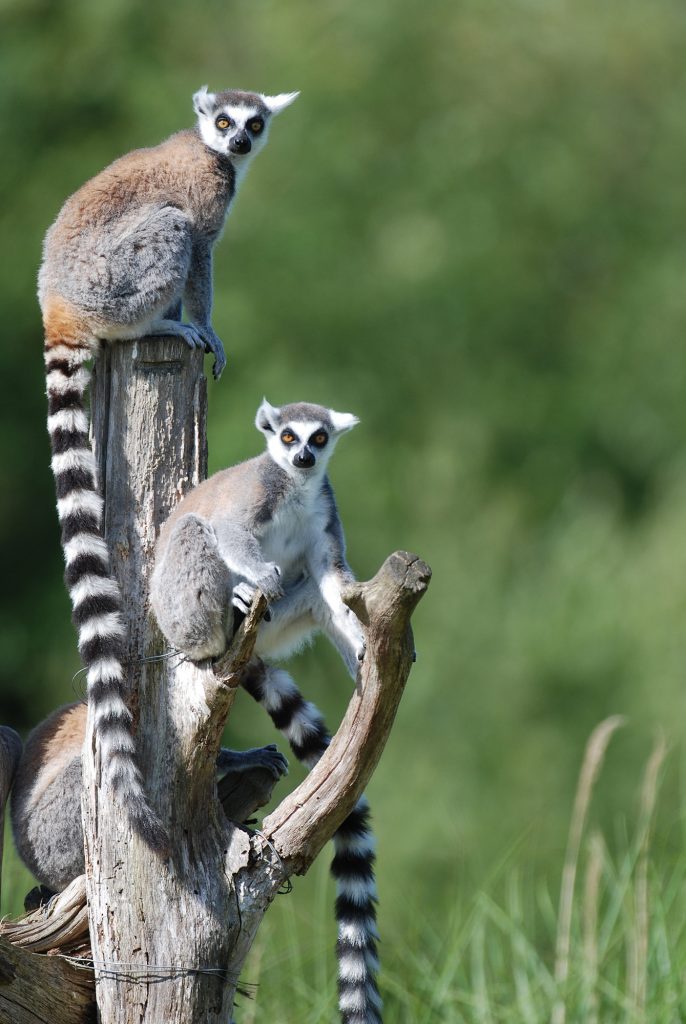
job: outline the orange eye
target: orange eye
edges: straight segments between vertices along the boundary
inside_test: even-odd
[[[282,442],[286,444],[292,444],[296,439],[295,435],[291,432],[286,430],[282,432],[281,437]]]
[[[258,134],[262,131],[264,126],[264,122],[260,119],[257,119],[249,124],[250,129],[254,134]]]
[[[221,130],[227,130],[231,125],[231,121],[227,116],[220,115],[215,122],[217,128]]]
[[[322,432],[317,434],[313,437],[313,443],[318,446],[322,446],[326,443],[328,439],[325,433]]]

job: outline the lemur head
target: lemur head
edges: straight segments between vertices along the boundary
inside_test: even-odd
[[[276,463],[293,477],[303,480],[314,475],[322,476],[338,438],[357,424],[360,420],[352,414],[338,412],[318,405],[306,403],[293,403],[277,408],[264,399],[256,414],[256,426],[266,437],[268,451]]]
[[[289,106],[299,96],[298,92],[281,94],[273,96],[235,90],[211,93],[206,85],[193,95],[194,108],[198,117],[198,125],[201,136],[206,145],[218,153],[229,157],[235,165],[240,165],[258,152],[265,144],[271,117]]]

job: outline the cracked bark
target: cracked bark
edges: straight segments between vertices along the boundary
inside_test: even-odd
[[[368,649],[346,716],[329,749],[303,783],[264,820],[260,835],[227,820],[218,801],[214,763],[224,729],[266,602],[258,597],[226,656],[215,667],[164,657],[165,644],[149,614],[148,586],[154,542],[160,526],[180,496],[206,475],[205,390],[201,356],[171,338],[112,345],[97,360],[92,397],[94,438],[106,508],[106,535],[123,595],[129,633],[128,684],[137,723],[137,747],[149,798],[170,833],[172,854],[166,861],[154,856],[131,831],[116,804],[100,797],[98,752],[94,747],[90,720],[84,751],[85,878],[66,891],[41,930],[34,915],[0,938],[22,956],[48,963],[28,949],[44,949],[57,933],[74,944],[77,919],[83,936],[83,894],[87,894],[91,949],[96,968],[97,998],[101,1024],[227,1024],[231,1019],[237,981],[262,917],[286,877],[305,870],[355,804],[373,771],[388,736],[412,662],[411,613],[427,587],[431,571],[417,557],[400,551],[389,557],[371,582],[352,585],[345,598],[368,628]],[[63,1024],[46,1005],[45,1018]]]

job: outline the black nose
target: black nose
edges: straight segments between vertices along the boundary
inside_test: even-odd
[[[233,153],[244,154],[250,152],[252,145],[247,133],[243,132],[238,132],[230,141],[229,148]]]
[[[315,456],[308,448],[304,448],[293,457],[293,464],[299,468],[310,468],[315,465]]]

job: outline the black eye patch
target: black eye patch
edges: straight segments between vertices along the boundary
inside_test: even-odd
[[[317,431],[310,436],[308,443],[318,448],[324,447],[328,441],[328,435],[326,431],[322,429]]]

